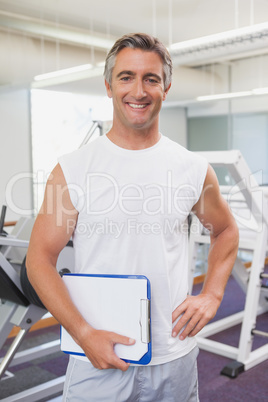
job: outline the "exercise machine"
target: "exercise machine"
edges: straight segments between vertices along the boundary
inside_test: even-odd
[[[259,335],[268,337],[268,333],[256,329],[256,319],[258,315],[268,311],[268,289],[262,286],[262,280],[267,276],[264,272],[265,258],[267,253],[268,203],[267,189],[260,187],[239,151],[233,150],[229,151],[200,152],[214,168],[226,168],[235,184],[231,186],[221,186],[221,192],[226,199],[238,224],[240,234],[239,247],[240,252],[244,250],[252,254],[251,268],[246,268],[240,258],[237,257],[232,273],[237,282],[245,293],[245,306],[243,311],[218,320],[205,326],[197,336],[197,342],[199,347],[204,350],[230,358],[232,360],[220,373],[235,378],[240,373],[260,363],[268,358],[268,344],[252,351],[253,337]],[[198,246],[203,245],[209,245],[210,241],[209,233],[201,224],[195,216],[192,216],[192,223],[194,230],[190,230],[189,243],[189,282],[191,287],[196,265]],[[237,324],[242,324],[240,333],[239,346],[233,347],[207,338]]]
[[[4,358],[0,359],[0,381],[7,371],[8,367],[12,366],[54,353],[60,350],[60,340],[53,341],[22,352],[17,352],[29,330],[35,323],[49,314],[31,285],[28,279],[25,264],[25,258],[29,242],[30,235],[34,220],[29,218],[20,218],[10,235],[4,231],[4,223],[6,211],[6,206],[3,205],[0,220],[0,349],[1,349],[9,335],[13,327],[16,326],[20,328],[18,333],[7,352]],[[2,402],[21,401],[25,401],[29,402],[48,397],[62,391],[65,375],[59,378],[7,398],[1,400]],[[57,262],[57,270],[61,275],[65,270],[72,271],[74,266],[74,255],[72,242],[69,242],[59,255]],[[99,135],[103,135],[105,123],[101,121],[93,121],[84,139],[78,148],[80,148],[89,142],[98,129]]]
[[[19,331],[8,350],[3,359],[0,360],[0,377],[4,376],[8,368],[28,361],[54,353],[60,350],[60,339],[19,352],[18,350],[29,330],[36,322],[48,316],[48,313],[33,290],[29,291],[30,286],[24,283],[24,287],[27,290],[26,295],[22,285],[22,277],[21,273],[25,266],[25,256],[22,261],[12,259],[15,252],[16,258],[20,252],[24,257],[27,250],[29,241],[22,238],[26,228],[28,233],[33,224],[33,219],[25,218],[21,218],[10,235],[0,236],[0,297],[1,301],[0,306],[0,349],[1,349],[14,325],[19,327]],[[33,401],[50,396],[62,391],[65,376],[56,379],[1,400],[6,402],[17,401]],[[63,250],[60,255],[57,264],[58,272],[67,267],[71,270],[74,264],[72,244],[70,242]]]
[[[25,257],[29,242],[30,235],[34,220],[30,218],[20,218],[10,235],[3,230],[4,224],[4,220],[6,207],[2,207],[0,226],[1,231],[0,234],[0,349],[2,348],[14,326],[19,327],[19,332],[15,337],[4,357],[0,361],[0,378],[6,375],[8,367],[14,366],[23,363],[54,353],[60,350],[60,339],[19,352],[18,350],[30,329],[36,322],[48,316],[49,314],[38,297],[25,276],[26,272],[25,265]],[[17,401],[25,401],[29,402],[48,397],[62,391],[65,378],[65,376],[56,379],[1,400],[6,402]],[[71,241],[62,251],[59,256],[57,263],[57,270],[60,272],[64,269],[72,270],[74,265],[74,258],[72,244]]]
[[[91,126],[88,131],[84,139],[80,145],[79,148],[80,148],[88,143],[93,136],[97,129],[99,130],[99,134],[100,136],[103,135],[103,124],[105,124],[101,121],[93,121]]]

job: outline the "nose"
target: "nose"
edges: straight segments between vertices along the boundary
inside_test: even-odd
[[[144,87],[144,83],[142,79],[139,79],[137,78],[134,83],[133,92],[133,97],[134,95],[136,99],[140,99],[145,97],[146,96],[146,92]]]

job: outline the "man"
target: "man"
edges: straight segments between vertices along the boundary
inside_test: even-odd
[[[226,284],[236,257],[238,241],[238,230],[226,203],[221,197],[217,180],[214,172],[204,159],[188,151],[159,133],[159,112],[171,85],[172,62],[163,44],[153,37],[143,34],[131,34],[120,38],[107,56],[105,70],[105,84],[108,96],[113,100],[114,114],[112,127],[106,136],[101,137],[71,154],[61,157],[48,182],[43,205],[35,223],[28,252],[27,265],[29,278],[46,307],[67,330],[84,351],[87,358],[70,357],[63,400],[106,401],[198,401],[196,362],[197,349],[194,337],[215,314],[221,302]],[[75,272],[111,274],[143,274],[150,279],[152,290],[152,362],[147,366],[132,366],[117,357],[114,351],[114,344],[119,343],[131,346],[135,341],[121,334],[97,330],[84,320],[71,301],[64,285],[55,268],[58,255],[71,236],[73,236],[75,255]],[[187,248],[188,242],[187,218],[191,210],[196,214],[204,226],[210,230],[211,238],[207,275],[201,294],[197,296],[188,296]]]

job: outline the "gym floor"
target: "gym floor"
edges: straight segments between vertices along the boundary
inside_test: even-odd
[[[198,357],[199,384],[200,402],[232,402],[241,401],[245,402],[250,401],[256,402],[267,401],[268,360],[241,374],[235,380],[220,374],[222,368],[230,362],[230,359],[201,350]],[[1,399],[15,394],[29,388],[64,375],[68,360],[68,356],[60,352],[23,364],[8,368],[9,376],[1,381]],[[222,304],[214,320],[218,319],[242,310],[244,306],[245,296],[233,278],[230,278]],[[28,335],[21,348],[27,348],[59,338],[59,326],[55,325],[50,327],[31,332]],[[239,341],[240,325],[238,325],[211,337],[211,338],[228,344],[232,346],[237,346]],[[259,330],[267,331],[268,325],[268,313],[258,316],[257,326]],[[253,349],[256,349],[267,342],[267,338],[254,337]],[[60,402],[62,399],[60,395],[54,395],[49,400],[55,402]],[[0,352],[1,357],[12,339],[9,339]],[[194,294],[198,293],[202,285],[194,285]]]

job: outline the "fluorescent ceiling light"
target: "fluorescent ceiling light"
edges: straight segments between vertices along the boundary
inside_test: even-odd
[[[60,85],[70,83],[77,81],[83,80],[94,77],[103,76],[103,67],[100,67],[88,65],[89,67],[76,70],[72,69],[59,70],[60,74],[56,71],[56,72],[46,74],[42,74],[40,79],[39,75],[39,80],[35,80],[31,85],[32,88],[42,88]],[[77,66],[80,67],[82,66]]]
[[[216,94],[203,96],[199,96],[197,97],[197,101],[205,101],[214,100],[227,99],[241,97],[250,96],[252,95],[252,91],[242,91],[242,92],[224,93],[220,94]]]
[[[84,64],[86,65],[81,65],[65,69],[55,71],[38,75],[34,77],[34,81],[39,81],[48,79],[58,77],[75,73],[88,70],[92,68],[93,66],[90,64]]]
[[[252,93],[255,95],[259,95],[268,94],[268,87],[263,87],[265,88],[257,88],[252,90]]]
[[[266,88],[258,88],[251,90],[247,91],[235,92],[208,95],[202,96],[198,96],[196,99],[198,102],[216,100],[232,99],[235,98],[252,96],[257,95],[263,95],[268,94],[268,87]]]
[[[247,53],[259,51],[262,49],[267,49],[268,41],[268,22],[253,25],[242,28],[227,31],[194,39],[172,44],[169,49],[172,57],[175,64],[197,65],[206,60],[224,60],[225,58],[236,57],[240,53]]]
[[[268,36],[268,22],[259,24],[223,32],[198,38],[177,43],[171,45],[169,50],[188,50],[191,48],[200,47],[204,47],[209,45],[218,44],[232,44],[233,41],[237,41],[242,39],[246,40],[263,35]]]

